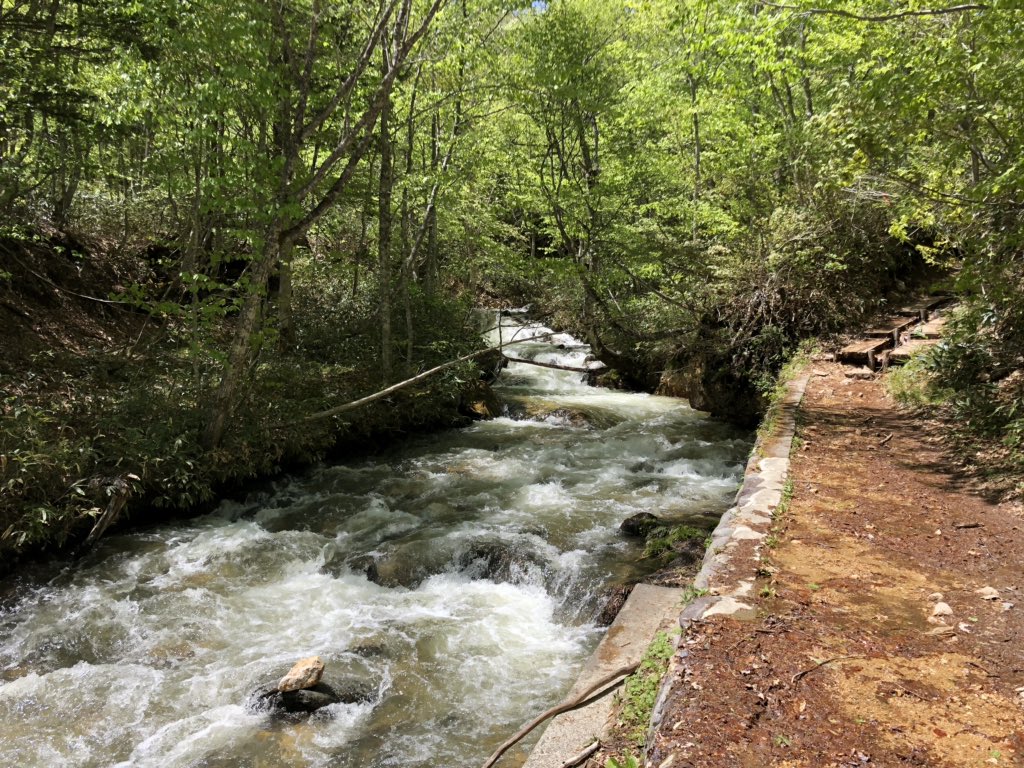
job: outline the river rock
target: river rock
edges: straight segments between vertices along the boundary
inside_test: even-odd
[[[611,587],[604,591],[603,596],[606,598],[603,605],[595,618],[595,623],[599,626],[610,626],[613,622],[625,603],[633,589],[634,584],[619,584]]]
[[[254,712],[263,712],[274,715],[307,715],[331,705],[340,703],[351,704],[372,701],[377,692],[377,686],[369,681],[353,679],[328,684],[322,681],[311,687],[284,692],[280,691],[272,684],[261,685],[251,694],[246,708]]]
[[[414,547],[401,547],[393,548],[384,545],[379,552],[362,554],[343,559],[335,559],[322,566],[321,571],[337,577],[347,573],[361,573],[372,583],[389,588],[403,587],[413,589],[434,572],[443,571],[443,565],[433,561],[423,562]]]
[[[488,383],[482,380],[476,380],[468,385],[462,396],[460,411],[471,418],[476,419],[493,419],[502,415],[502,405]]]
[[[319,656],[304,658],[295,663],[286,675],[282,677],[277,686],[277,690],[283,693],[312,688],[320,682],[324,672],[325,666]]]
[[[471,571],[473,576],[497,582],[513,582],[519,580],[530,568],[544,568],[545,562],[542,557],[517,543],[495,539],[475,541],[463,552],[458,556],[457,563],[460,571]]]
[[[743,427],[757,426],[765,406],[764,397],[750,379],[737,371],[733,363],[733,352],[727,349],[719,349],[705,343],[697,345],[683,352],[674,362],[675,368],[664,372],[657,386],[656,394],[686,398],[694,409],[708,412],[725,420]],[[697,337],[702,339],[713,338],[716,333],[714,323],[705,326]]]
[[[645,536],[652,530],[662,524],[661,520],[653,514],[648,512],[642,512],[633,515],[627,518],[620,524],[619,529],[624,535],[634,537],[641,537]]]

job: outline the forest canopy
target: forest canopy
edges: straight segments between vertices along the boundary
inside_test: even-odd
[[[909,0],[769,3],[731,0],[554,0],[544,3],[486,0],[0,0],[0,290],[16,294],[45,253],[134,265],[102,299],[146,321],[99,365],[88,364],[89,395],[53,397],[68,377],[16,378],[4,402],[3,455],[7,490],[7,538],[31,541],[49,517],[94,516],[113,486],[95,478],[132,475],[171,505],[193,504],[226,478],[265,470],[289,456],[318,456],[337,436],[329,425],[295,427],[307,415],[401,380],[480,346],[470,307],[526,304],[586,339],[627,385],[652,390],[673,376],[700,407],[755,420],[779,368],[803,340],[847,329],[916,281],[941,275],[962,298],[955,331],[926,364],[935,385],[979,431],[1002,438],[1018,458],[1024,448],[1024,300],[1024,118],[1023,15],[1010,0],[945,5]],[[476,375],[467,363],[434,385],[440,398]]]

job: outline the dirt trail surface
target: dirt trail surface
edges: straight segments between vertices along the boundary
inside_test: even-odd
[[[815,364],[798,416],[798,430],[791,458],[792,500],[777,514],[775,529],[762,552],[756,619],[744,621],[718,616],[692,623],[680,648],[685,660],[674,672],[671,692],[646,762],[659,768],[889,766],[1024,766],[1024,512],[1019,503],[994,503],[976,493],[970,482],[956,474],[954,458],[943,451],[939,426],[897,408],[885,392],[884,378],[848,379],[841,365]]]

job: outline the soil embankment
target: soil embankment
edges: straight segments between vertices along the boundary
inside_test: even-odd
[[[0,350],[0,575],[13,570],[26,560],[74,551],[127,520],[142,526],[206,509],[220,494],[241,492],[258,478],[309,465],[327,455],[380,448],[413,432],[444,429],[485,415],[483,371],[469,360],[441,375],[339,416],[323,419],[324,411],[382,389],[374,307],[355,315],[340,297],[331,312],[320,311],[321,285],[297,283],[293,299],[296,319],[304,329],[292,344],[270,339],[255,346],[244,392],[235,399],[224,440],[216,450],[205,449],[201,437],[223,369],[223,348],[233,331],[235,313],[227,308],[239,298],[239,286],[226,280],[207,298],[223,302],[224,313],[202,314],[197,295],[191,296],[140,248],[134,255],[96,242],[87,244],[59,231],[37,231],[18,239],[0,236],[0,320],[8,331]],[[398,375],[410,377],[480,348],[479,331],[454,304],[437,314],[423,345],[402,362]]]
[[[763,544],[752,617],[715,615],[690,623],[646,763],[651,766],[913,766],[1020,765],[1024,757],[1024,598],[1024,511],[1019,503],[989,501],[956,470],[955,458],[944,451],[939,425],[898,409],[886,392],[884,376],[850,379],[841,365],[814,364],[799,415],[790,468],[791,498],[777,513],[773,533]]]

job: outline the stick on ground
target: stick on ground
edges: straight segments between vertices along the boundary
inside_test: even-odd
[[[573,697],[565,700],[542,713],[528,723],[495,750],[495,751],[480,768],[492,768],[506,751],[521,740],[538,726],[548,719],[557,715],[574,709],[605,693],[637,669],[639,661],[621,668],[600,680],[588,689]]]

